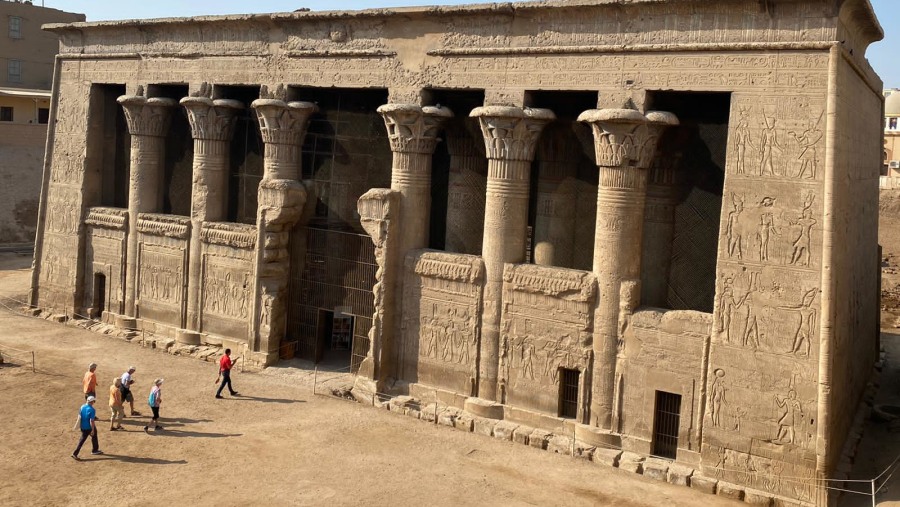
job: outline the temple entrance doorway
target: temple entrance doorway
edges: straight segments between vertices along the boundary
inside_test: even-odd
[[[101,320],[106,307],[106,276],[102,273],[95,273],[93,286],[92,317]]]
[[[344,312],[349,308],[343,307],[338,307],[333,311],[320,309],[318,314],[316,334],[316,342],[314,358],[315,364],[324,363],[342,370],[351,365],[354,325],[355,319],[353,315]]]

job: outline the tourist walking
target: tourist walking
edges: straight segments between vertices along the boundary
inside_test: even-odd
[[[160,378],[155,380],[148,399],[148,403],[152,412],[152,418],[150,424],[143,427],[144,431],[148,431],[151,427],[155,430],[163,430],[164,428],[158,424],[159,413],[160,405],[162,401],[161,387],[164,379]]]
[[[111,412],[110,425],[110,431],[123,430],[123,426],[121,425],[121,421],[124,416],[123,400],[121,390],[121,379],[117,377],[114,379],[114,383],[109,390],[109,404]]]
[[[86,399],[91,396],[96,397],[97,377],[95,371],[97,367],[97,363],[90,363],[88,371],[85,374],[83,378],[83,390],[85,398]]]
[[[128,402],[130,406],[130,410],[131,416],[143,415],[139,412],[135,411],[133,394],[131,392],[131,388],[135,381],[132,376],[136,370],[134,366],[131,366],[121,377],[121,381],[122,399],[123,403]]]
[[[99,447],[96,425],[96,411],[93,406],[96,400],[96,396],[89,396],[84,404],[80,409],[78,426],[81,431],[81,437],[77,446],[71,456],[75,459],[79,461],[78,453],[89,436],[92,442],[92,455],[99,455],[103,454]]]
[[[232,396],[237,396],[240,394],[233,389],[230,376],[233,365],[233,363],[230,357],[231,351],[230,349],[226,349],[224,355],[220,360],[219,376],[221,377],[221,383],[215,396],[218,400],[224,397],[220,395],[227,384],[229,391]]]

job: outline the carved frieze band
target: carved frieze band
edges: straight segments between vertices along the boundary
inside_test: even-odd
[[[204,243],[237,248],[250,250],[256,248],[257,230],[256,226],[243,224],[215,222],[203,222],[201,230],[201,239]]]
[[[755,42],[733,43],[689,43],[667,44],[620,44],[598,45],[560,46],[492,47],[443,48],[426,51],[429,56],[486,56],[551,54],[555,55],[578,54],[631,53],[647,52],[651,53],[666,52],[744,51],[775,50],[789,51],[802,50],[827,50],[835,43],[828,41],[815,41],[801,42]]]
[[[97,227],[116,230],[124,230],[127,224],[128,210],[123,208],[101,207],[93,207],[88,210],[87,216],[85,219],[85,224]]]
[[[529,161],[533,160],[537,141],[545,125],[555,119],[555,114],[547,109],[509,107],[504,106],[487,106],[474,108],[469,115],[478,119],[484,138],[486,151],[488,159]]]
[[[413,254],[415,263],[413,268],[415,273],[420,276],[469,283],[477,283],[482,281],[484,273],[484,266],[479,257],[475,256],[459,254],[451,254],[436,252],[424,252]]]
[[[180,239],[185,239],[189,236],[191,223],[189,217],[184,217],[150,213],[139,213],[137,223],[137,230],[142,233],[157,236],[162,236]]]
[[[526,264],[506,264],[504,268],[503,279],[508,285],[507,290],[537,293],[559,298],[587,303],[593,303],[597,293],[597,286],[593,273],[568,269]]]
[[[392,152],[432,154],[438,139],[437,135],[444,121],[454,115],[448,108],[428,106],[423,107],[413,104],[384,104],[376,110],[383,116],[388,134]],[[400,167],[400,169],[414,170],[422,168],[410,167]]]

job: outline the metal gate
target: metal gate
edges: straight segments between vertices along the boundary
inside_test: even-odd
[[[559,412],[560,417],[573,419],[577,417],[578,402],[579,382],[580,374],[579,370],[560,368],[560,375]]]
[[[352,373],[357,373],[360,364],[368,353],[370,342],[368,336],[374,311],[374,298],[372,291],[375,281],[376,264],[374,254],[374,245],[368,235],[314,227],[300,227],[295,233],[305,234],[306,240],[305,248],[292,246],[292,266],[303,266],[302,270],[292,270],[287,337],[297,341],[296,352],[302,358],[316,361],[321,358],[323,342],[320,335],[326,324],[323,320],[337,310],[354,317],[350,367]]]
[[[656,391],[652,453],[657,456],[672,459],[676,458],[680,420],[681,395],[674,394],[660,391]]]

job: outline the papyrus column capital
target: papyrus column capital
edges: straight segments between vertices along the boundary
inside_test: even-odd
[[[484,106],[472,110],[470,116],[478,119],[484,138],[487,157],[494,160],[510,160],[531,162],[534,157],[536,144],[545,125],[556,118],[554,113],[547,109],[513,107],[509,106]]]
[[[267,144],[302,145],[307,129],[310,116],[318,111],[318,106],[312,102],[298,101],[287,102],[277,99],[256,99],[250,105],[256,112],[259,123],[259,127],[262,139]]]
[[[378,107],[377,112],[381,114],[385,122],[391,149],[394,153],[417,153],[431,155],[439,139],[437,135],[445,120],[453,116],[452,111],[445,107],[423,106],[412,104],[386,104]]]
[[[123,108],[130,134],[140,136],[165,137],[168,133],[171,120],[171,110],[177,104],[174,99],[154,97],[148,98],[141,95],[119,96],[117,101]]]
[[[659,136],[666,127],[679,124],[673,113],[657,111],[651,111],[644,115],[633,109],[598,109],[586,111],[580,114],[577,120],[589,124],[594,132],[596,162],[599,167],[622,168],[626,167],[649,168],[654,154]]]
[[[179,101],[187,113],[193,139],[198,140],[228,141],[232,139],[236,123],[236,114],[245,107],[240,101],[227,99],[212,99],[205,97],[185,97]]]

